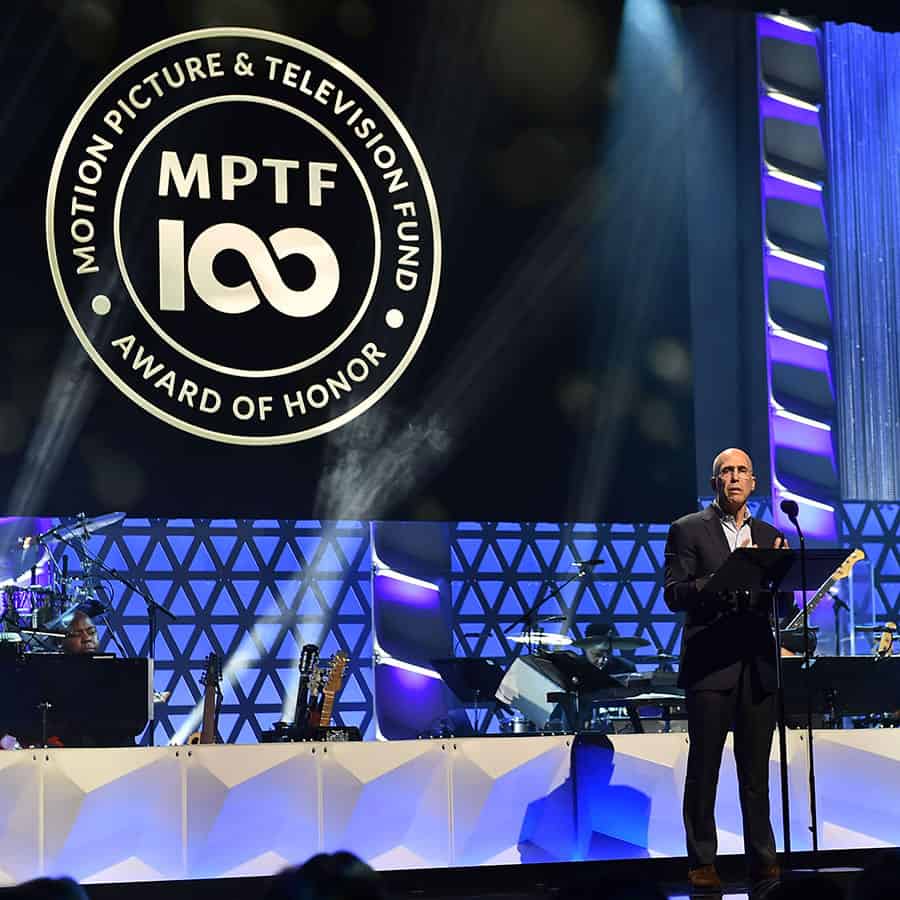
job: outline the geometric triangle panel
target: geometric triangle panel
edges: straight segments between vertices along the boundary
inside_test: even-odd
[[[870,609],[870,615],[874,621],[897,620],[900,615],[900,536],[898,532],[898,506],[897,502],[853,501],[836,505],[839,545],[848,548],[861,548],[866,554],[867,560],[865,565],[859,563],[854,569],[850,581],[854,583],[854,588],[862,596],[867,588],[876,601]],[[860,590],[858,583],[859,575],[868,572],[867,584]],[[868,619],[856,617],[857,624],[868,624]]]
[[[223,741],[254,742],[282,716],[284,705],[292,708],[293,696],[285,698],[285,683],[296,686],[297,636],[323,644],[323,651],[349,650],[352,655],[345,678],[354,684],[345,701],[339,696],[334,713],[335,724],[354,723],[370,738],[373,705],[369,677],[372,653],[371,638],[369,525],[360,522],[324,523],[289,520],[127,519],[94,538],[89,549],[177,617],[173,623],[161,616],[156,644],[155,689],[174,691],[168,703],[156,705],[155,744],[165,745],[193,713],[202,695],[199,681],[209,652],[223,654],[224,679],[220,729]],[[120,582],[113,582],[111,622],[128,655],[146,653],[148,632],[146,606],[142,598]],[[108,628],[101,629],[101,650],[117,652]],[[296,606],[298,593],[310,601]],[[150,743],[149,729],[141,743]]]
[[[463,522],[450,524],[452,570],[450,575],[458,655],[488,657],[501,667],[509,666],[523,648],[503,637],[508,630],[513,636],[524,628],[517,622],[525,608],[539,602],[539,615],[564,617],[564,621],[543,623],[543,629],[581,638],[591,623],[609,623],[620,635],[636,635],[648,639],[651,645],[627,656],[649,655],[658,650],[671,652],[680,634],[679,618],[667,610],[662,599],[663,552],[667,525],[565,523],[491,523]],[[498,725],[495,715],[484,716],[479,730],[496,733]],[[579,576],[574,561],[602,560]]]
[[[155,689],[174,691],[167,704],[158,705],[154,743],[165,745],[184,723],[197,716],[207,653],[222,653],[226,676],[220,729],[224,740],[254,741],[293,708],[299,647],[310,641],[321,645],[325,654],[342,649],[350,654],[346,695],[338,697],[333,720],[338,724],[359,724],[365,737],[373,737],[372,601],[370,523],[279,520],[139,519],[128,519],[89,538],[89,549],[136,587],[177,616],[173,623],[161,616],[156,644]],[[539,614],[563,620],[543,622],[543,629],[581,638],[592,623],[608,623],[618,634],[646,638],[650,645],[625,655],[636,656],[678,652],[680,617],[669,612],[663,601],[662,584],[667,524],[449,522],[450,552],[449,594],[451,598],[453,642],[456,655],[487,657],[505,667],[524,649],[508,637],[523,631],[522,612],[539,604]],[[877,617],[900,620],[900,552],[897,533],[900,515],[897,503],[854,502],[836,505],[840,544],[867,550]],[[117,649],[107,628],[101,628],[101,650],[138,656],[147,652],[148,626],[146,605],[140,593],[120,581],[109,580],[110,621],[123,648]],[[770,500],[754,500],[753,515],[772,521]],[[495,731],[498,724],[493,716],[483,716],[482,730]],[[585,560],[600,560],[582,570],[572,564]]]

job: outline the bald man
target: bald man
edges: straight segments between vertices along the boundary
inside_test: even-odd
[[[779,548],[788,546],[783,535],[772,526],[750,516],[747,501],[757,486],[751,459],[745,451],[733,447],[719,453],[713,462],[711,484],[716,499],[706,510],[679,518],[669,529],[665,554],[665,601],[670,610],[684,614],[679,684],[685,688],[690,742],[683,805],[690,883],[697,890],[719,890],[722,885],[715,866],[717,839],[714,812],[719,769],[728,729],[733,728],[735,757],[742,814],[745,851],[751,883],[755,884],[780,878],[770,817],[768,767],[775,722],[776,651],[766,599],[712,594],[704,589],[710,578],[734,549],[741,547]]]

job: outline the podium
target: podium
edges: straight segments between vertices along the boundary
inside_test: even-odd
[[[800,566],[800,552],[790,549],[738,548],[731,553],[726,561],[711,577],[704,590],[715,593],[725,593],[737,591],[762,592],[782,591],[786,592],[803,590]],[[808,549],[806,553],[807,581],[806,591],[810,589],[809,585],[821,585],[844,562],[848,555],[847,549]]]

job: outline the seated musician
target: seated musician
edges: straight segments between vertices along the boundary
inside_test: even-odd
[[[66,631],[66,635],[61,644],[63,652],[68,655],[88,655],[96,653],[98,648],[97,629],[91,618],[85,613],[79,610],[73,616]],[[16,737],[6,733],[5,729],[0,726],[0,749],[18,749],[19,743]],[[82,746],[86,746],[79,740],[78,743]],[[80,734],[78,738],[84,738]]]
[[[49,746],[76,747],[104,747],[133,746],[134,737],[116,728],[99,730],[82,720],[64,720],[57,718],[51,712],[51,724],[47,734]],[[98,633],[96,625],[87,613],[78,609],[68,624],[61,646],[64,655],[78,657],[94,655],[98,650]],[[40,735],[36,733],[19,734],[19,743],[24,746],[39,746],[41,742]],[[18,744],[13,736],[4,736],[0,726],[0,748],[12,749]]]
[[[582,648],[583,655],[590,664],[610,675],[619,675],[631,673],[637,671],[634,663],[622,656],[616,656],[612,654],[612,628],[609,624],[601,623],[591,623],[585,631],[585,641],[597,641]]]

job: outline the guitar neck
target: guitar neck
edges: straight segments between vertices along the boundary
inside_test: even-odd
[[[217,683],[209,679],[205,687],[203,714],[199,744],[216,744],[217,718],[217,698],[218,688]]]
[[[299,679],[297,696],[295,706],[293,723],[295,728],[300,728],[305,726],[309,708],[309,677],[306,675],[301,675]]]
[[[806,604],[807,617],[811,614],[823,598],[839,580],[831,576]],[[800,626],[803,620],[803,610],[801,609],[782,630],[791,630]]]
[[[319,727],[327,727],[330,725],[333,708],[336,692],[328,689],[323,692],[324,696],[319,722]]]

